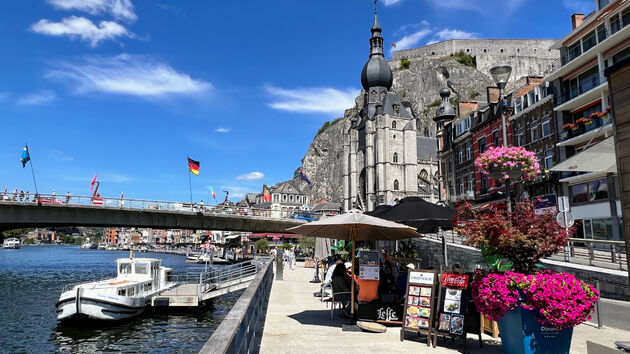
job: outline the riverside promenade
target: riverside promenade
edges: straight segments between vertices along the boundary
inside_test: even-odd
[[[461,342],[454,343],[449,340],[439,339],[436,348],[426,347],[426,337],[407,331],[404,342],[400,342],[400,327],[388,327],[386,333],[375,333],[342,331],[342,324],[345,320],[336,315],[330,320],[330,308],[312,294],[319,289],[319,284],[309,283],[313,275],[313,268],[304,268],[304,263],[300,262],[293,271],[285,267],[283,280],[274,279],[268,306],[260,349],[261,353],[406,353],[421,351],[428,353],[455,353],[463,347]],[[606,327],[600,329],[594,324],[589,322],[576,327],[573,334],[571,353],[576,354],[587,353],[586,342],[590,341],[614,348],[614,341],[630,340],[630,332]],[[477,335],[469,334],[467,338],[469,353],[503,353],[500,339],[495,339],[487,335],[483,335],[483,348],[479,347]]]

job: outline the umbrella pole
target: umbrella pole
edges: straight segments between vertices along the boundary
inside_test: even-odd
[[[354,312],[355,306],[354,308],[355,296],[355,270],[356,266],[355,262],[355,258],[354,253],[355,255],[356,234],[356,230],[354,226],[351,230],[352,248],[351,260],[352,268],[351,293],[351,314],[353,318],[354,316]]]

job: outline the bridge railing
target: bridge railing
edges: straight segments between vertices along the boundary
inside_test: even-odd
[[[107,208],[119,208],[141,210],[161,210],[180,213],[200,213],[214,215],[235,215],[265,218],[296,218],[297,209],[289,210],[282,209],[278,210],[247,206],[193,203],[187,202],[171,201],[149,200],[142,199],[76,195],[54,194],[29,194],[4,193],[0,192],[0,203],[17,203],[33,205],[33,204],[51,206],[87,206]]]

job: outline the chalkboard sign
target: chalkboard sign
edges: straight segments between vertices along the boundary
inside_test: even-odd
[[[436,315],[436,321],[437,335],[454,337],[463,336],[465,342],[466,330],[465,316],[467,309],[467,304],[469,295],[468,284],[468,275],[464,274],[446,273],[441,273],[440,278]]]
[[[402,326],[400,340],[403,341],[405,331],[412,331],[427,334],[427,346],[430,346],[433,341],[433,347],[436,347],[436,336],[433,328],[435,307],[434,302],[436,291],[435,283],[437,276],[436,271],[422,270],[409,270],[406,292]],[[431,338],[432,333],[434,337],[432,342]]]

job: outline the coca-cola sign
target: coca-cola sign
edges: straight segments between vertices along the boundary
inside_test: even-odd
[[[458,274],[444,273],[441,278],[443,287],[455,287],[466,288],[468,284],[468,275],[464,274]]]

